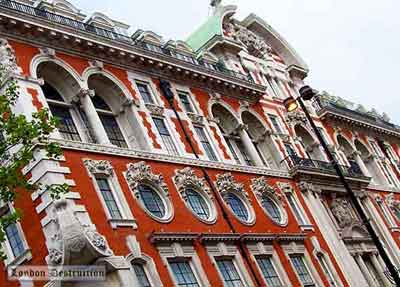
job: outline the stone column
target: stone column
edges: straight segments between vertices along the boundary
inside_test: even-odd
[[[111,145],[111,143],[108,138],[107,134],[100,119],[94,106],[90,98],[94,96],[94,91],[87,89],[81,89],[77,97],[80,101],[83,110],[86,116],[93,133],[98,144],[102,144]]]
[[[366,265],[361,256],[361,254],[354,254],[355,258],[363,274],[369,285],[370,286],[375,286],[373,277],[371,275]]]
[[[391,287],[392,285],[389,280],[384,273],[384,269],[380,263],[378,259],[378,258],[377,254],[372,254],[371,257],[371,261],[374,267],[378,272],[381,279],[384,284],[385,287]]]
[[[239,135],[248,154],[256,166],[264,166],[263,162],[258,153],[255,147],[253,142],[248,134],[246,130],[246,125],[242,124],[240,124],[237,130],[237,131]]]

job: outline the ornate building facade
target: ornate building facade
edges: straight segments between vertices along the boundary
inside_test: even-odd
[[[214,13],[185,41],[166,41],[154,32],[139,30],[132,35],[127,34],[129,26],[100,13],[87,16],[67,1],[0,0],[0,58],[7,77],[17,79],[20,96],[14,111],[29,116],[37,110],[48,108],[53,116],[60,119],[60,128],[51,136],[64,149],[64,157],[52,160],[39,152],[24,171],[33,183],[70,185],[70,192],[61,199],[54,201],[45,189],[32,194],[22,193],[14,204],[0,206],[0,217],[16,207],[24,211],[22,221],[7,227],[4,247],[8,257],[1,265],[0,286],[322,286],[339,287],[392,286],[384,274],[385,266],[305,117],[301,111],[286,113],[283,100],[291,96],[296,97],[309,68],[286,40],[266,22],[253,14],[240,21],[235,18],[236,7],[215,3]],[[400,267],[400,152],[399,148],[400,128],[390,122],[387,116],[321,92],[308,108],[329,146],[334,153],[394,263]],[[106,281],[98,282],[78,282],[36,281],[28,276],[18,281],[8,281],[7,270],[20,265],[42,265],[54,270],[69,265],[98,265],[107,267]],[[167,101],[160,86],[160,79],[170,81],[174,98],[172,105]]]

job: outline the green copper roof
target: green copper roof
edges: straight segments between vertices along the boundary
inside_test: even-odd
[[[222,28],[222,21],[224,16],[229,12],[233,12],[236,10],[236,6],[221,6],[215,9],[217,9],[212,16],[207,19],[207,21],[203,24],[194,32],[187,38],[186,42],[193,50],[197,52],[202,47],[211,39],[215,36],[222,36],[223,33]]]

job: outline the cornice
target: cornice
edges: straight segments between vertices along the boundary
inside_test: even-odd
[[[155,232],[150,235],[149,239],[152,244],[166,243],[181,242],[192,242],[196,240],[200,235],[199,233],[189,233],[169,232]]]
[[[39,17],[0,6],[0,33],[5,36],[40,46],[49,46],[61,51],[93,59],[100,59],[105,62],[158,77],[162,77],[179,82],[186,82],[190,80],[191,84],[207,90],[213,90],[234,97],[256,103],[265,92],[265,87],[242,79],[233,75],[234,72],[221,72],[212,70],[200,65],[196,65],[167,55],[144,49],[138,45],[129,37],[112,39],[65,25]]]
[[[219,162],[215,162],[185,157],[173,156],[169,155],[129,149],[121,148],[114,146],[86,143],[56,139],[51,139],[60,145],[63,149],[70,150],[76,150],[95,153],[139,159],[144,160],[151,160],[185,165],[190,166],[198,166],[228,171],[242,172],[273,177],[287,178],[291,178],[286,171],[272,170],[266,168],[245,166],[230,164]]]

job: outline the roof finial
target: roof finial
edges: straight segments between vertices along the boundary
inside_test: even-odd
[[[222,0],[211,0],[210,6],[214,8],[216,8],[221,5]]]

